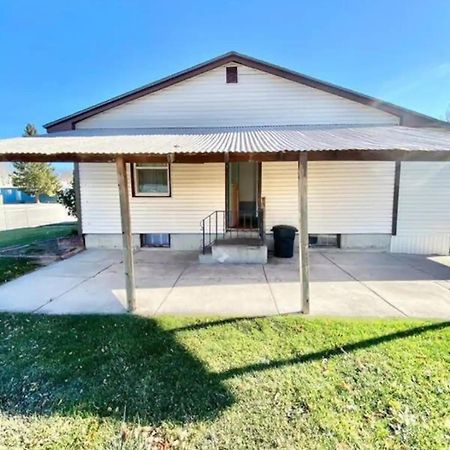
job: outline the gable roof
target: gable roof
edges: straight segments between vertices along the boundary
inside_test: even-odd
[[[410,126],[449,126],[446,122],[395,105],[345,88],[310,77],[288,69],[275,65],[232,51],[182,71],[100,103],[46,124],[44,126],[48,132],[65,131],[74,129],[76,123],[89,117],[173,85],[196,76],[225,64],[238,63],[292,81],[317,89],[378,109],[396,116],[400,118],[400,124]]]

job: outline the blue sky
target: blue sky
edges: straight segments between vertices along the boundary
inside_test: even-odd
[[[298,1],[236,1],[78,0],[74,2],[47,0],[0,0],[0,138],[20,135],[26,123],[31,122],[37,126],[223,53],[234,50],[328,81],[443,119],[450,104],[450,1],[446,0],[378,0],[336,1],[330,0]]]

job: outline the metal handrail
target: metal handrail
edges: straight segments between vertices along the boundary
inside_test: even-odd
[[[217,210],[212,212],[202,220],[200,224],[202,232],[202,251],[204,255],[209,247],[211,247],[218,238],[219,234],[219,215],[222,214],[223,218],[222,225],[226,224],[225,223],[225,217],[226,211],[222,210]],[[225,238],[225,228],[226,227],[222,226],[222,233]],[[212,229],[211,224],[211,219],[213,218],[214,229]]]
[[[265,225],[264,208],[261,207],[257,209],[256,217],[253,213],[239,213],[239,223],[237,227],[232,227],[228,225],[231,223],[231,215],[234,211],[226,210],[217,210],[212,212],[208,215],[199,223],[202,231],[202,253],[205,254],[208,249],[218,240],[220,235],[224,240],[227,236],[230,238],[235,237],[239,237],[239,234],[245,231],[257,231],[262,242],[265,242]]]
[[[261,240],[261,241],[264,245],[266,239],[265,230],[265,209],[263,208],[259,208],[258,211],[258,226],[259,236]]]

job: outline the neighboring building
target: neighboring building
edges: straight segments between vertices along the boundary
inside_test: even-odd
[[[0,163],[0,189],[1,203],[6,204],[23,204],[36,203],[35,196],[26,193],[12,185],[11,176],[13,169],[11,163]],[[58,174],[62,189],[67,189],[71,187],[73,178],[73,170],[67,171],[67,170]],[[57,196],[49,196],[43,193],[40,197],[40,203],[57,203]]]
[[[19,189],[14,187],[0,187],[0,194],[3,200],[3,204],[25,204],[36,203],[36,199],[34,195],[27,194]],[[40,203],[56,203],[58,198],[43,194],[39,196]]]
[[[228,54],[46,125],[54,143],[61,137],[61,147],[53,149],[50,138],[40,152],[49,155],[76,154],[97,155],[96,162],[80,162],[78,170],[81,196],[82,228],[88,247],[121,247],[121,223],[115,164],[101,155],[123,154],[136,162],[129,164],[131,224],[136,246],[167,246],[173,249],[197,249],[203,246],[202,220],[210,216],[203,224],[216,232],[259,229],[261,212],[264,205],[264,233],[270,235],[272,226],[279,224],[298,225],[298,193],[296,151],[309,151],[308,169],[309,234],[311,244],[340,246],[346,248],[371,248],[400,252],[448,254],[450,245],[450,163],[442,153],[450,148],[450,133],[441,121],[235,53]],[[396,155],[411,151],[435,152],[439,161],[419,161],[422,157],[396,162]],[[214,211],[226,211],[225,217]]]

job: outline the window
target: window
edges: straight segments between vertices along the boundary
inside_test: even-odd
[[[145,234],[141,234],[141,247],[155,247],[170,248],[170,234],[164,233],[149,233]]]
[[[156,163],[152,164],[136,164],[133,166],[134,174],[134,196],[170,196],[171,193],[170,188],[170,172],[169,165],[164,163]]]
[[[340,234],[309,234],[309,245],[312,247],[327,247],[340,248]]]
[[[239,69],[235,66],[233,67],[226,67],[226,83],[237,83],[238,81],[238,73],[237,69]]]

